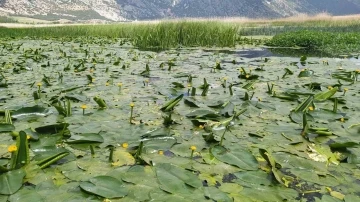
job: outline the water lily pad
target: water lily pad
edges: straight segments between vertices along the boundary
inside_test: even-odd
[[[121,198],[126,196],[128,192],[127,189],[123,183],[115,178],[108,176],[98,176],[93,178],[89,179],[89,181],[83,182],[80,184],[80,188],[85,191],[102,197],[111,199],[114,198]]]
[[[11,113],[12,117],[17,119],[18,118],[30,116],[45,116],[49,114],[50,112],[50,110],[48,108],[42,107],[38,105],[34,105],[36,106],[28,107],[24,107],[17,110]]]
[[[68,143],[73,143],[71,144],[78,143],[100,143],[104,142],[104,138],[99,134],[95,133],[84,133],[82,134],[78,134],[70,135],[72,136],[68,139],[67,140]]]
[[[205,197],[206,197],[215,201],[218,201],[229,202],[233,201],[227,194],[214,187],[205,187],[204,189],[204,193]]]
[[[15,130],[15,126],[11,124],[5,123],[0,123],[0,132],[10,132],[14,130]]]
[[[60,132],[67,128],[70,125],[67,123],[61,123],[57,124],[52,124],[48,125],[35,128],[35,131],[42,134],[46,133],[51,134]]]
[[[258,164],[254,156],[248,151],[244,149],[239,148],[235,148],[231,150],[227,150],[227,149],[221,146],[216,146],[212,148],[211,149],[211,153],[219,160],[229,164],[234,165],[242,169],[247,170],[257,170],[258,168]]]
[[[26,174],[25,174],[24,170],[20,169],[16,170],[13,170],[0,175],[0,194],[9,195],[16,193],[21,187],[23,184],[23,178],[24,178]]]
[[[39,193],[34,190],[29,190],[23,189],[25,190],[21,190],[14,194],[9,197],[9,202],[19,202],[23,201],[32,202],[45,202],[44,197],[42,197]]]
[[[200,180],[192,173],[191,172],[173,165],[171,164],[157,164],[155,168],[156,170],[156,175],[159,181],[161,189],[167,192],[176,194],[177,193],[189,193],[189,188],[186,186],[189,186],[193,188],[198,188],[202,186],[202,184]]]

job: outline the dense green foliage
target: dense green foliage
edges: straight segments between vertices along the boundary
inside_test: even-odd
[[[280,47],[300,47],[308,49],[316,50],[320,50],[324,52],[346,53],[358,51],[360,50],[360,33],[337,33],[325,32],[313,31],[303,30],[305,31],[290,32],[276,35],[270,40],[265,45]]]
[[[256,35],[266,35],[271,36],[282,33],[298,31],[307,30],[311,31],[332,32],[338,33],[355,32],[360,32],[360,22],[358,18],[349,16],[349,17],[338,20],[329,18],[322,19],[321,16],[319,20],[316,16],[312,18],[301,19],[301,17],[298,19],[295,18],[286,20],[276,20],[272,21],[241,23],[240,30],[241,35],[249,36]]]
[[[153,24],[134,24],[136,23],[109,25],[95,25],[72,26],[52,27],[30,28],[0,28],[0,36],[7,37],[12,37],[19,38],[23,37],[42,38],[77,37],[91,36],[117,38],[128,38],[132,40],[135,46],[142,48],[156,48],[160,49],[171,48],[175,48],[179,46],[209,46],[230,47],[235,46],[237,31],[235,25],[212,22],[163,22],[165,23]]]
[[[360,51],[360,34],[355,32],[360,29],[360,23],[344,23],[346,24],[320,22],[304,23],[294,22],[292,26],[287,23],[282,24],[275,24],[265,25],[260,23],[240,24],[235,22],[231,23],[218,22],[214,21],[171,21],[173,22],[149,23],[128,23],[104,25],[77,25],[30,28],[0,28],[0,36],[4,38],[8,37],[15,38],[20,38],[29,37],[33,39],[62,39],[67,38],[71,40],[75,38],[94,37],[106,37],[112,39],[118,39],[120,38],[130,40],[135,47],[142,49],[156,49],[160,50],[183,47],[233,47],[237,45],[258,45],[265,44],[269,46],[282,47],[300,47],[334,55],[338,55],[343,53],[356,52]],[[259,37],[253,38],[252,35],[275,35],[271,41]],[[241,36],[252,36],[246,38]]]

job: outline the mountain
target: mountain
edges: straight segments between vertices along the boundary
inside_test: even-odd
[[[86,20],[93,19],[117,21],[132,20],[140,20],[184,17],[234,17],[265,18],[286,17],[302,13],[311,14],[316,14],[322,12],[326,12],[333,15],[360,14],[360,0],[0,0],[0,15],[24,16],[28,16],[39,19],[52,20],[66,19],[71,20]]]

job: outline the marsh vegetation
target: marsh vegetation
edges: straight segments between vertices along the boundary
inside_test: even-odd
[[[136,201],[337,201],[359,201],[360,128],[359,83],[360,76],[359,35],[354,28],[352,33],[309,29],[320,25],[318,21],[306,25],[309,30],[285,31],[270,38],[241,35],[243,29],[253,29],[255,25],[245,27],[240,23],[211,21],[187,22],[139,23],[138,24],[70,26],[38,28],[0,28],[0,56],[1,60],[0,89],[0,113],[3,118],[0,125],[0,201]],[[319,51],[332,57],[288,56],[281,54],[262,57],[260,53],[267,46]]]

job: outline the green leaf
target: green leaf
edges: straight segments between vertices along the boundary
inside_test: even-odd
[[[314,73],[314,71],[313,70],[309,70],[305,69],[306,70],[301,71],[298,76],[299,77],[311,77]]]
[[[244,188],[244,189],[240,194],[251,198],[253,202],[254,201],[256,200],[265,201],[271,201],[275,202],[276,201],[282,201],[286,200],[289,201],[295,201],[295,198],[298,196],[298,192],[292,189],[287,188],[283,187],[276,187],[257,185],[259,186],[253,186],[249,188]]]
[[[269,166],[274,167],[276,166],[276,163],[274,159],[271,155],[267,150],[263,149],[260,148],[259,151],[260,155],[266,160],[269,165]]]
[[[114,198],[119,198],[124,197],[126,196],[128,192],[126,188],[123,183],[115,178],[108,176],[99,176],[92,178],[85,182],[80,183],[80,188],[89,193],[91,193],[102,197],[111,199]]]
[[[308,109],[308,107],[312,104],[314,97],[312,96],[310,96],[305,100],[292,111],[299,112],[303,112]]]
[[[14,130],[15,130],[15,126],[11,124],[5,123],[0,123],[0,133],[3,132],[10,132]]]
[[[117,148],[113,153],[113,164],[111,165],[116,166],[133,165],[136,163],[136,162],[133,156],[128,152],[124,151],[125,150],[121,148]]]
[[[28,135],[30,136],[30,140],[35,140],[35,141],[39,140],[39,136],[40,134],[35,131],[31,128],[27,128],[29,129],[25,129],[24,132]]]
[[[49,109],[36,105],[35,106],[29,107],[24,107],[17,110],[11,113],[13,118],[18,118],[26,116],[45,116],[49,114]]]
[[[24,202],[22,201],[31,202],[41,202],[45,201],[43,197],[38,193],[34,190],[21,189],[21,190],[14,194],[9,197],[9,202]]]
[[[186,115],[186,117],[191,118],[202,118],[206,117],[211,118],[217,118],[219,117],[218,113],[210,110],[198,109],[200,110],[197,110],[193,111]]]
[[[188,97],[184,99],[184,103],[189,106],[191,107],[195,107],[199,108],[200,106],[199,102],[198,104],[197,102],[194,98],[190,97]]]
[[[26,174],[25,173],[22,169],[20,169],[16,170],[10,171],[4,174],[0,175],[0,194],[9,195],[16,193],[21,187],[23,183],[23,178],[24,178]]]
[[[172,82],[172,83],[175,87],[176,88],[185,88],[185,87],[182,83],[176,82]]]
[[[38,166],[42,169],[43,169],[49,166],[54,163],[70,154],[69,152],[61,152],[63,153],[56,154],[47,158],[44,159],[37,163]]]
[[[49,134],[58,133],[62,131],[68,127],[70,125],[67,123],[58,123],[60,124],[55,124],[47,125],[36,128],[35,127],[35,131],[42,134],[47,133]]]
[[[104,138],[100,135],[96,133],[85,133],[81,134],[71,135],[71,137],[65,142],[70,143],[102,143],[104,142]]]
[[[302,123],[303,121],[303,115],[304,113],[300,111],[299,112],[293,111],[290,112],[290,117],[291,121],[293,121],[295,123]],[[306,113],[306,120],[309,121],[313,121],[314,119],[311,114]]]
[[[345,202],[351,202],[360,201],[360,197],[358,195],[352,194],[349,194],[345,195],[345,199],[344,197]]]
[[[16,137],[16,141],[17,151],[15,151],[16,155],[13,155],[11,161],[11,168],[14,169],[18,169],[22,167],[30,162],[29,149],[29,147],[26,133],[24,131],[20,131],[19,134],[20,135]]]
[[[269,180],[269,174],[261,170],[256,170],[258,171],[247,171],[234,173],[234,174],[237,178],[235,182],[239,183],[237,184],[248,185],[252,184],[263,185],[271,185],[273,181]]]
[[[173,110],[174,107],[181,101],[184,96],[184,94],[182,94],[177,97],[173,99],[168,102],[162,107],[161,106],[161,110],[166,112],[169,111]]]
[[[190,194],[189,192],[187,197],[186,194],[182,194],[185,196],[181,196],[176,194],[170,194],[160,190],[162,192],[156,191],[150,192],[151,201],[160,201],[183,202],[191,202],[195,200],[191,200],[190,195],[192,198],[191,192]]]
[[[214,187],[205,187],[204,190],[204,195],[209,198],[215,201],[228,202],[232,202],[233,200],[225,193]]]
[[[213,155],[219,160],[228,164],[237,166],[238,167],[244,170],[257,170],[258,168],[258,163],[254,156],[248,151],[240,148],[235,148],[231,150],[227,150],[227,149],[221,146],[216,146],[212,148],[211,149],[210,151],[212,155]]]
[[[162,164],[157,164],[155,167],[156,171],[156,175],[159,181],[161,189],[167,192],[175,194],[178,193],[189,193],[189,188],[185,185],[187,185],[196,189],[202,186],[202,182],[198,179],[196,175],[191,172],[184,169],[171,164],[165,163],[160,163]]]
[[[301,56],[300,59],[301,62],[305,62],[307,59],[307,57],[305,56]]]
[[[314,101],[318,101],[321,102],[326,100],[332,97],[338,90],[338,88],[336,87],[334,88],[332,88],[332,89],[325,92],[321,92],[314,95]]]
[[[336,113],[331,110],[321,109],[320,110],[316,110],[310,111],[309,112],[308,116],[309,114],[314,119],[320,122],[321,121],[333,121],[338,120],[344,117],[343,116],[341,113]]]
[[[227,106],[224,106],[224,107],[220,112],[221,115],[226,117],[230,117],[234,115],[234,113],[235,105],[232,103],[230,102],[225,105]]]
[[[355,141],[347,137],[340,137],[332,140],[334,140],[334,142],[329,145],[331,148],[335,149],[339,149],[343,148],[352,147],[359,145],[359,142],[357,141]]]

